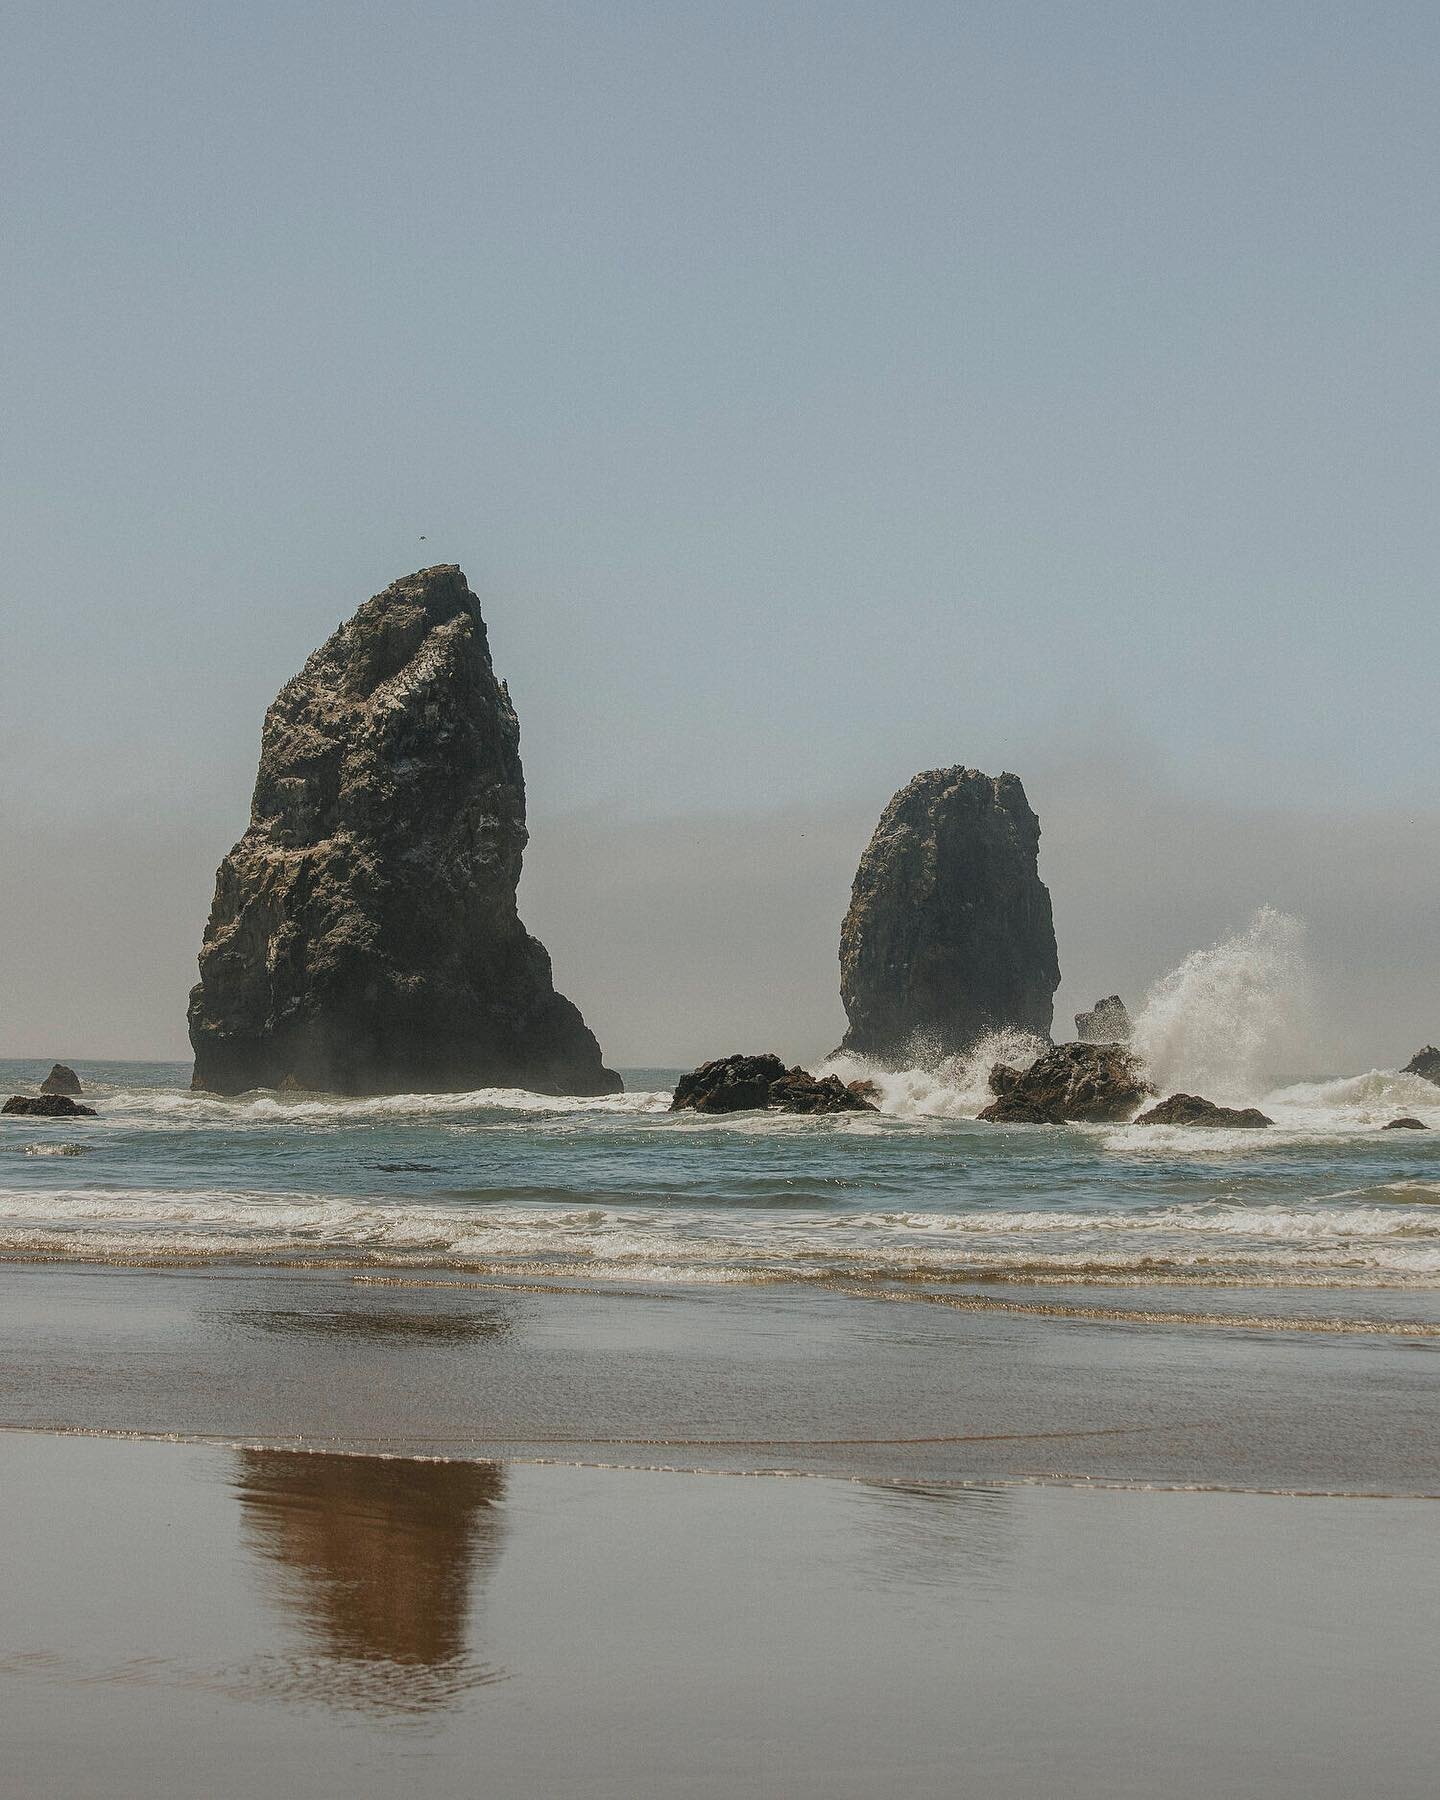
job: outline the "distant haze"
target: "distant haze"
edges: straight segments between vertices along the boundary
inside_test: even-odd
[[[1042,822],[1041,871],[1053,894],[1063,980],[1057,997],[1056,1036],[1072,1035],[1072,1013],[1117,989],[1132,1004],[1188,951],[1242,927],[1256,907],[1270,902],[1306,920],[1316,996],[1316,1033],[1295,1075],[1396,1065],[1440,1033],[1434,946],[1440,939],[1440,812],[1271,810],[1199,799],[1137,766],[1079,750],[1021,771]],[[767,1049],[812,1061],[837,1044],[845,1024],[838,997],[837,937],[856,860],[890,791],[881,781],[862,802],[630,820],[597,810],[535,817],[521,892],[522,916],[552,952],[558,985],[580,1004],[613,1064],[680,1065],[735,1049]],[[0,1053],[43,1056],[186,1056],[183,1009],[218,858],[244,818],[237,819],[95,820],[63,831],[44,818],[5,819],[0,843],[0,908],[6,921],[7,992]]]
[[[1316,1067],[1393,1063],[1440,1034],[1440,835],[1435,783],[1440,296],[1440,15],[1433,6],[1154,5],[1145,0],[571,3],[464,0],[216,7],[14,0],[0,70],[9,254],[0,269],[7,346],[0,434],[0,1050],[31,1056],[184,1054],[183,1007],[217,862],[244,826],[264,706],[338,621],[397,576],[442,560],[466,568],[520,713],[533,830],[521,908],[615,1063],[678,1062],[741,1046],[813,1057],[839,1040],[836,941],[856,860],[888,796],[919,769],[957,762],[1020,773],[1040,818],[1064,976],[1056,1017],[1146,983],[1268,902],[1307,920],[1317,996]]]

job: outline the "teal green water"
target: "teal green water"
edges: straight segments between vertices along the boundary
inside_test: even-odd
[[[193,1255],[247,1259],[360,1258],[379,1264],[457,1266],[589,1280],[724,1282],[899,1277],[1152,1284],[1195,1280],[1272,1287],[1440,1287],[1440,1132],[1384,1132],[1380,1126],[1401,1111],[1440,1127],[1440,1088],[1387,1071],[1280,1089],[1261,1102],[1277,1122],[1271,1132],[1201,1132],[1128,1126],[995,1128],[973,1118],[987,1097],[967,1067],[884,1076],[882,1113],[811,1119],[754,1113],[716,1120],[667,1111],[675,1070],[625,1070],[626,1093],[605,1099],[555,1099],[506,1090],[359,1100],[253,1094],[229,1100],[189,1093],[187,1064],[77,1063],[95,1120],[0,1120],[0,1254],[91,1260]],[[0,1063],[4,1091],[34,1090],[42,1064]]]

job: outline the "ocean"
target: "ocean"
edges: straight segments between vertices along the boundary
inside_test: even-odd
[[[462,1268],[520,1280],[713,1284],[890,1282],[1244,1286],[1256,1288],[1427,1289],[1440,1284],[1440,1087],[1385,1069],[1279,1088],[1254,1096],[1276,1123],[1266,1132],[1125,1126],[999,1127],[977,1122],[992,1045],[966,1061],[881,1075],[881,1112],[813,1118],[753,1113],[717,1118],[668,1111],[677,1070],[625,1069],[626,1093],[602,1099],[550,1098],[513,1090],[353,1099],[255,1093],[231,1099],[190,1093],[186,1063],[78,1063],[95,1120],[4,1119],[0,1127],[0,1257],[117,1262],[219,1258],[268,1264],[338,1262],[400,1268]],[[38,1062],[0,1062],[0,1085],[15,1092],[45,1073]],[[1430,1132],[1382,1130],[1400,1114],[1421,1118]]]

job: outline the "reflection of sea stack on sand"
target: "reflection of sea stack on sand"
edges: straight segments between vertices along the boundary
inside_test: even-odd
[[[327,1656],[348,1663],[392,1664],[393,1693],[369,1690],[356,1697],[422,1705],[449,1696],[443,1683],[431,1689],[409,1682],[405,1670],[444,1672],[465,1658],[472,1580],[492,1567],[498,1553],[503,1470],[498,1465],[241,1449],[238,1492],[250,1541],[284,1576],[284,1602]]]
[[[857,869],[840,943],[841,993],[849,1023],[842,1049],[897,1066],[920,1052],[945,1055],[964,1051],[989,1032],[1010,1027],[1048,1038],[1053,1017],[1053,995],[1060,979],[1050,897],[1038,874],[1039,824],[1017,776],[954,767],[918,774],[887,806]]]

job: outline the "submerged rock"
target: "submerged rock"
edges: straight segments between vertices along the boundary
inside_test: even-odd
[[[1197,1127],[1221,1127],[1255,1129],[1272,1126],[1274,1121],[1255,1108],[1233,1109],[1220,1106],[1199,1096],[1177,1092],[1137,1118],[1133,1123],[1145,1125],[1175,1125]]]
[[[1039,824],[1017,776],[955,767],[918,774],[887,806],[858,865],[840,941],[841,994],[849,1023],[842,1049],[898,1066],[921,1044],[932,1054],[958,1054],[992,1030],[1010,1027],[1048,1038],[1053,1018],[1053,995],[1060,978],[1050,897],[1038,874]]]
[[[51,1095],[78,1096],[84,1091],[81,1082],[75,1071],[70,1066],[55,1063],[40,1086],[41,1095]]]
[[[1382,1128],[1387,1130],[1407,1129],[1405,1130],[1424,1130],[1428,1129],[1425,1123],[1419,1119],[1412,1116],[1402,1116],[1391,1120]]]
[[[1114,1122],[1130,1118],[1145,1097],[1154,1091],[1144,1079],[1142,1064],[1131,1053],[1115,1045],[1068,1043],[1053,1047],[1024,1072],[999,1064],[991,1072],[990,1085],[998,1098],[978,1115],[981,1120],[996,1123]]]
[[[6,1100],[0,1113],[41,1117],[97,1117],[96,1108],[80,1104],[68,1096],[59,1094],[42,1094],[38,1096],[15,1095]]]
[[[1440,1086],[1440,1050],[1432,1045],[1427,1045],[1416,1053],[1401,1072],[1418,1075]]]
[[[458,568],[445,565],[409,576],[360,606],[281,691],[266,715],[250,826],[221,865],[188,1015],[198,1089],[227,1093],[262,1087],[358,1094],[516,1086],[550,1093],[609,1094],[622,1086],[574,1005],[554,990],[548,953],[518,921],[516,892],[527,835],[518,723],[505,685],[495,679],[480,605]]]
[[[709,1114],[768,1109],[800,1113],[875,1111],[873,1082],[857,1081],[845,1085],[836,1075],[818,1078],[798,1066],[787,1068],[776,1054],[746,1056],[738,1054],[708,1062],[679,1079],[670,1110],[695,1110]]]
[[[1098,1000],[1091,1010],[1074,1015],[1078,1041],[1108,1044],[1127,1044],[1131,1041],[1133,1028],[1127,1009],[1117,994]]]

